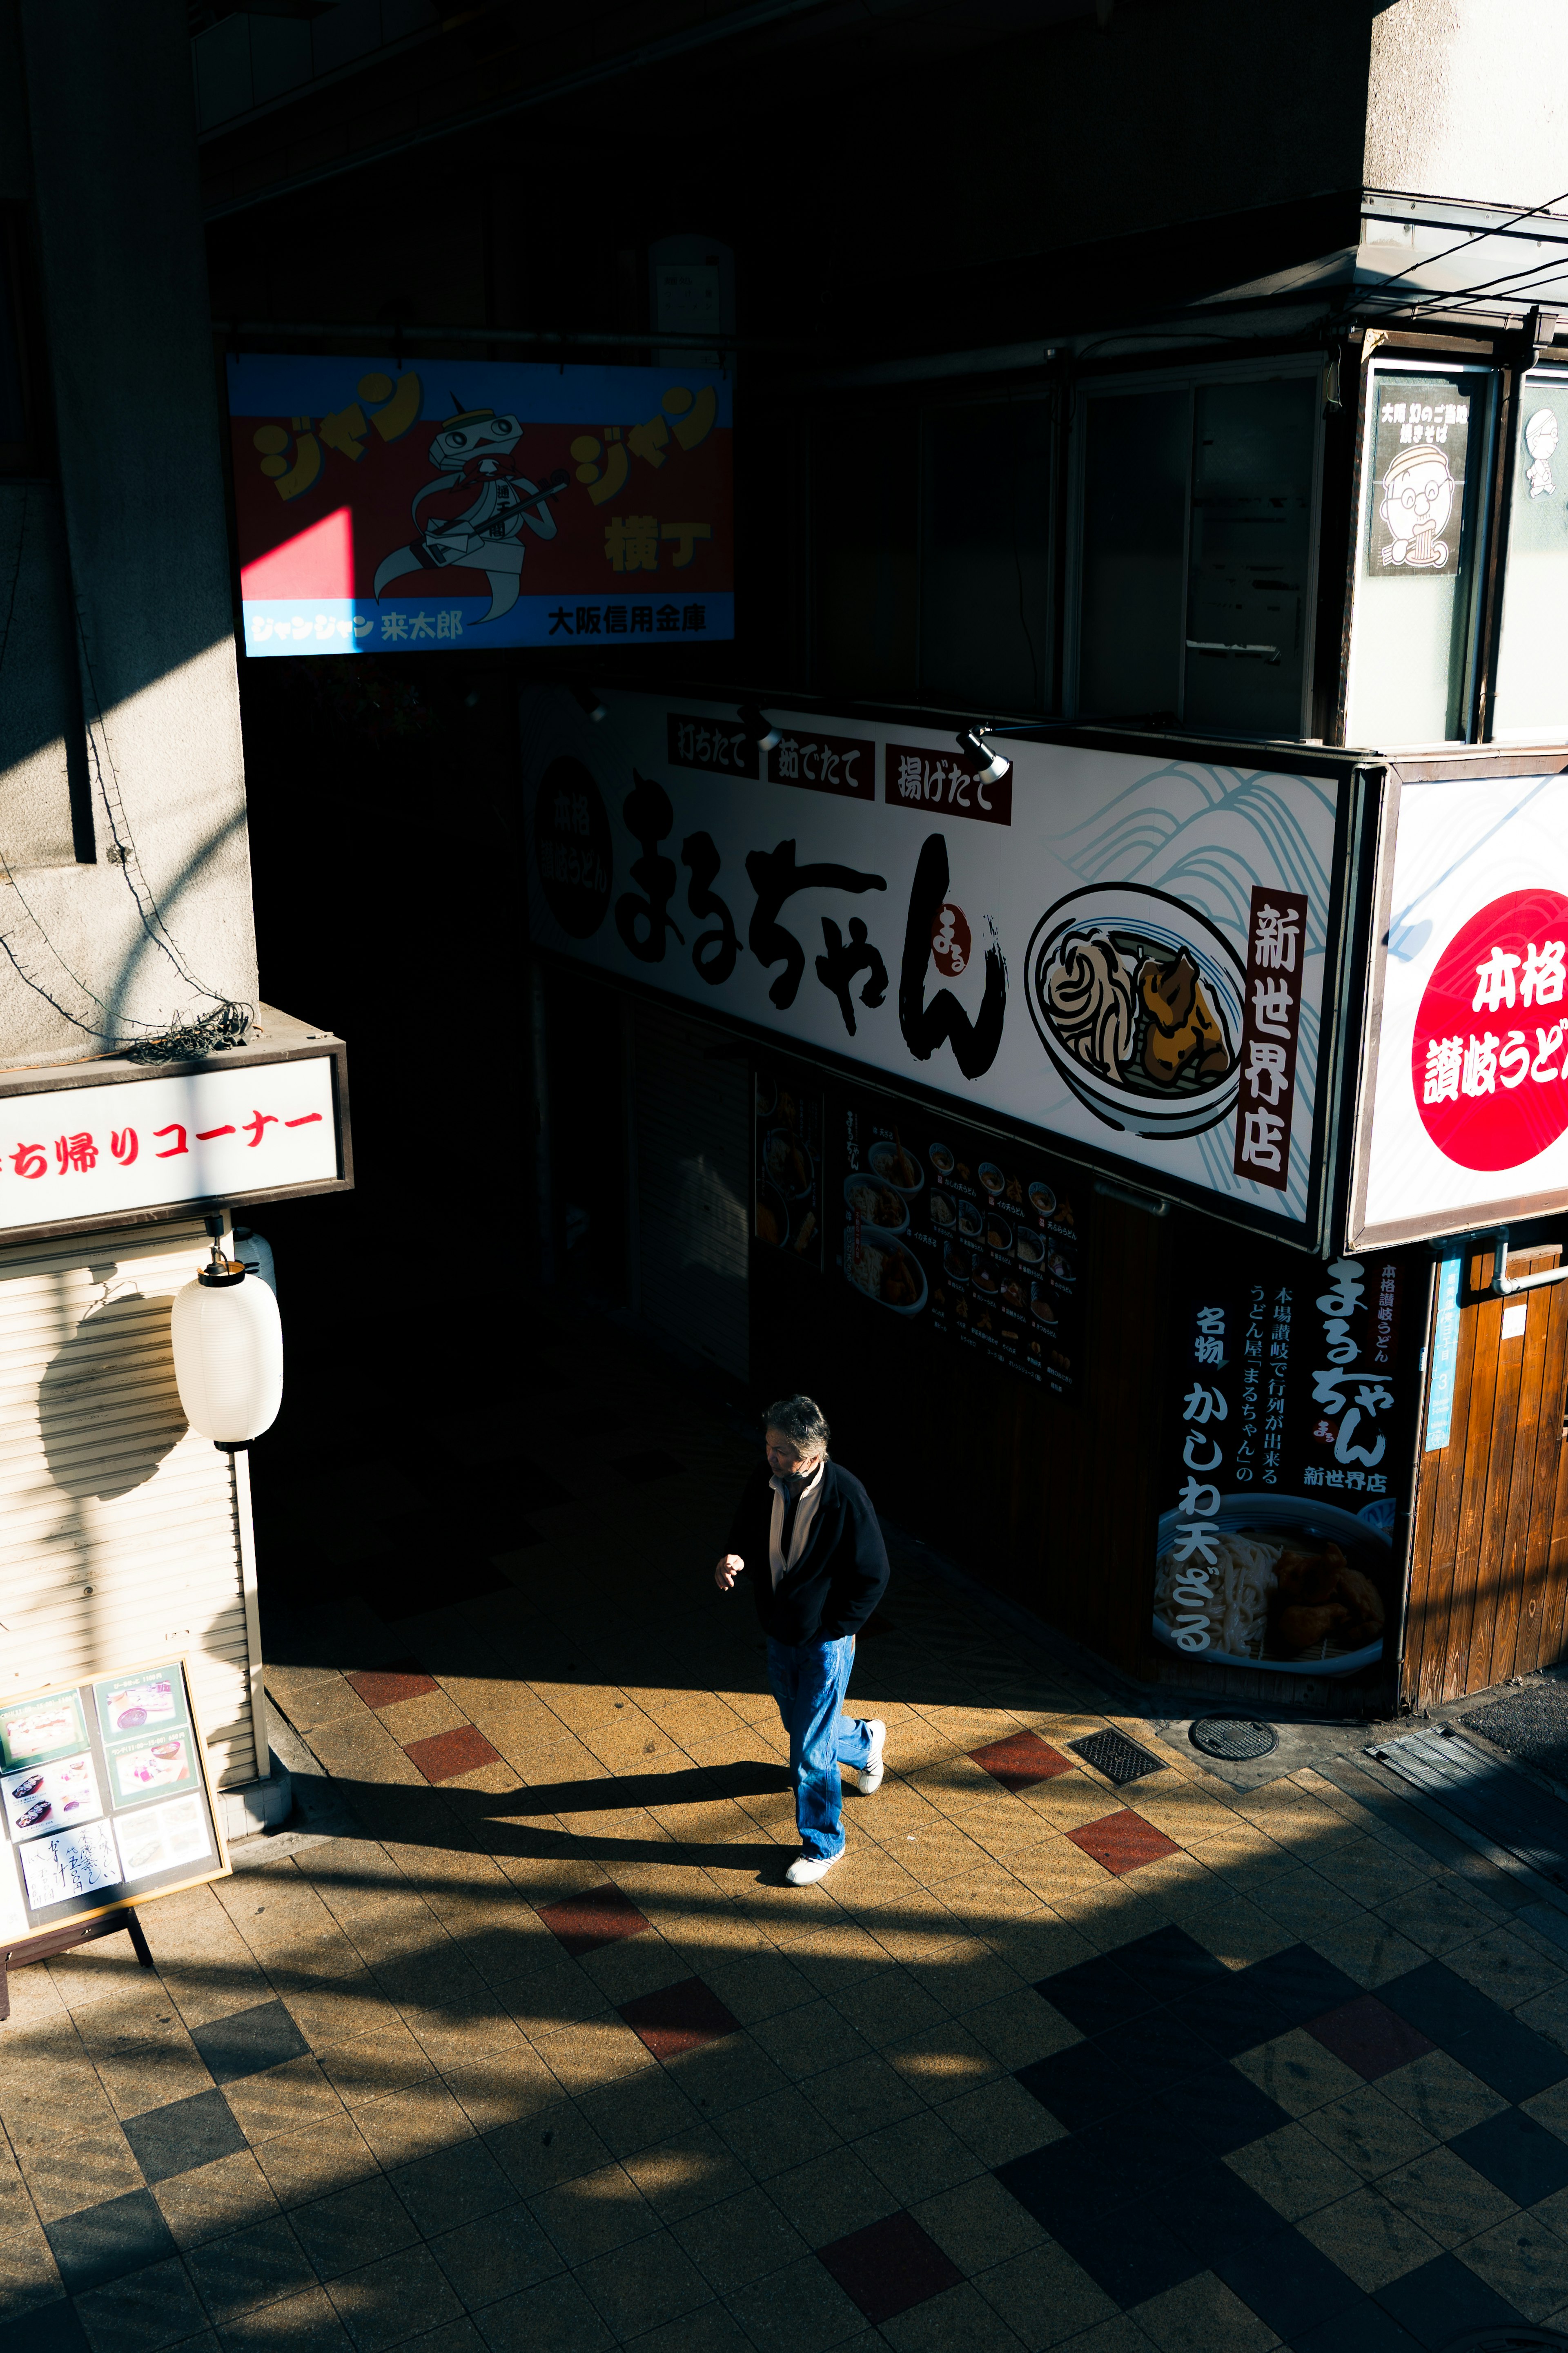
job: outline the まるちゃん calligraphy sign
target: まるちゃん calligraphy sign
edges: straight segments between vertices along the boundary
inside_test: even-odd
[[[1564,1001],[1568,923],[1568,896],[1545,889],[1514,892],[1494,900],[1465,923],[1440,955],[1421,999],[1412,1045],[1412,1082],[1422,1124],[1440,1152],[1467,1169],[1494,1171],[1513,1168],[1534,1158],[1568,1128],[1568,1005]]]
[[[1299,894],[1254,887],[1251,899],[1234,1166],[1237,1173],[1282,1191],[1288,1187],[1293,1097],[1301,1006],[1301,947],[1307,928],[1308,901]]]

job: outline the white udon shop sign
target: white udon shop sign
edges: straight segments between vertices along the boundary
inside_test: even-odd
[[[1393,872],[1384,878],[1381,927],[1382,1019],[1369,1028],[1348,1246],[1357,1249],[1459,1230],[1568,1199],[1568,779],[1552,776],[1406,784],[1399,790]]]
[[[226,1070],[0,1097],[0,1230],[60,1223],[198,1199],[228,1198],[336,1178],[339,1158],[329,1057],[248,1064]]]
[[[912,1079],[1299,1229],[1313,1213],[1313,1151],[1327,942],[1335,934],[1331,883],[1341,780],[1051,744],[1008,742],[1012,773],[989,784],[951,733],[769,708],[780,741],[760,756],[731,706],[615,692],[595,724],[564,690],[534,689],[522,697],[532,934],[539,945],[893,1077]]]

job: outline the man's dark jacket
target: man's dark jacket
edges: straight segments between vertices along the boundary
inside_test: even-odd
[[[770,1561],[770,1535],[774,1498],[768,1472],[762,1466],[748,1481],[731,1527],[728,1548],[742,1557],[763,1629],[773,1639],[793,1645],[841,1639],[857,1633],[867,1622],[885,1591],[890,1569],[878,1519],[864,1487],[858,1479],[828,1459],[823,1470],[823,1489],[802,1555],[773,1587]]]

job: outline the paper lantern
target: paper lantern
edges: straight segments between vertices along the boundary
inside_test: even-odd
[[[192,1429],[226,1451],[243,1448],[270,1427],[280,1409],[283,1377],[281,1329],[275,1294],[263,1280],[247,1278],[242,1264],[221,1256],[216,1248],[212,1263],[176,1294],[170,1330],[180,1401]]]

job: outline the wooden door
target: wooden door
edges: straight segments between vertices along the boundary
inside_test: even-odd
[[[1503,1299],[1482,1298],[1460,1306],[1448,1442],[1418,1457],[1410,1580],[1401,1679],[1401,1700],[1418,1711],[1553,1663],[1568,1651],[1563,1607],[1568,1578],[1568,1448],[1563,1442],[1568,1361],[1568,1282]],[[1509,1275],[1539,1271],[1560,1261],[1559,1244],[1510,1252]],[[1490,1283],[1494,1256],[1489,1250],[1469,1255],[1459,1298]]]

